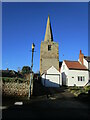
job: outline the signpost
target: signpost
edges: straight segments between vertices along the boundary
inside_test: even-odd
[[[28,98],[29,100],[31,97],[31,89],[33,92],[33,74],[32,70],[33,66],[33,55],[35,46],[33,42],[32,47],[32,55],[31,66],[30,79],[30,85]]]

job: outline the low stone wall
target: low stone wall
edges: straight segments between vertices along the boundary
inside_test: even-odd
[[[28,97],[29,91],[29,83],[25,82],[24,83],[12,82],[4,82],[6,83],[2,83],[2,95],[10,96],[21,97]]]

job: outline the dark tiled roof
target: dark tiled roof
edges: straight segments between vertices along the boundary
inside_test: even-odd
[[[89,62],[90,62],[90,56],[84,56],[85,59]]]
[[[89,70],[83,65],[82,65],[77,61],[70,61],[64,60],[65,63],[69,69],[80,70]]]

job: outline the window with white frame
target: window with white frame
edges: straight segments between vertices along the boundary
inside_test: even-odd
[[[78,76],[78,81],[85,81],[85,76]]]

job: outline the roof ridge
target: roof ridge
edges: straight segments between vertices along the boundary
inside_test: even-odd
[[[77,62],[79,61],[75,61],[73,60],[74,61],[69,60],[65,60],[63,61],[73,62]]]

